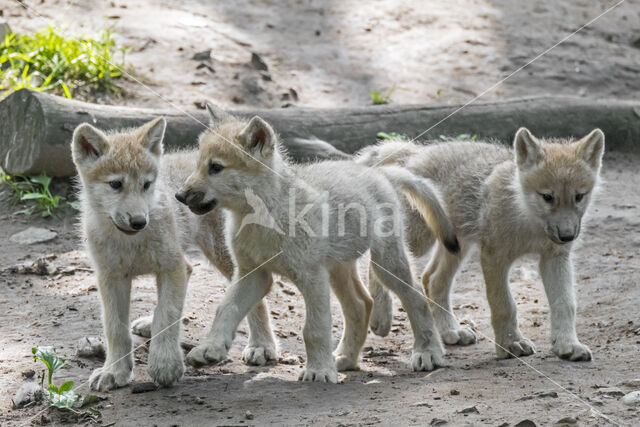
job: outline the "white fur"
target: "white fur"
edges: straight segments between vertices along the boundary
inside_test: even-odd
[[[396,141],[365,149],[356,160],[364,164],[373,164],[387,158],[383,164],[399,164],[416,174],[432,180],[440,190],[447,210],[460,240],[461,250],[457,255],[445,251],[439,244],[423,275],[423,286],[434,304],[434,318],[445,344],[469,344],[476,341],[472,330],[459,324],[452,312],[450,294],[455,275],[471,246],[479,245],[496,342],[496,350],[499,357],[526,356],[536,351],[533,343],[524,337],[518,328],[516,305],[508,287],[508,274],[511,264],[524,254],[534,253],[540,255],[540,272],[551,310],[551,338],[554,353],[560,357],[572,360],[591,360],[591,351],[578,340],[575,324],[576,309],[571,258],[572,243],[563,242],[562,238],[578,238],[581,221],[597,182],[604,148],[604,135],[597,129],[577,142],[537,140],[527,129],[521,129],[514,140],[515,151],[511,151],[498,145],[479,142],[454,142],[422,146],[411,143]],[[391,317],[388,294],[373,279],[369,286],[374,299],[371,325],[375,333],[387,333]],[[435,240],[418,215],[409,213],[407,223],[409,245],[414,255],[423,255]],[[544,200],[543,194],[553,195],[552,201]],[[576,199],[577,194],[584,194],[581,200]]]

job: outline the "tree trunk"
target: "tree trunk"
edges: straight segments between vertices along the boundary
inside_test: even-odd
[[[441,135],[452,136],[463,134],[477,135],[479,139],[493,138],[509,144],[517,128],[526,125],[535,135],[562,137],[585,135],[595,127],[599,127],[605,132],[608,150],[630,151],[637,149],[640,138],[640,102],[609,100],[591,100],[583,98],[550,97],[542,98],[518,99],[500,102],[475,103],[463,108],[459,106],[427,105],[397,106],[393,105],[335,109],[290,108],[286,109],[255,109],[230,112],[242,116],[259,115],[272,124],[295,161],[307,161],[314,158],[339,158],[345,155],[338,150],[351,153],[374,142],[378,132],[395,132],[413,137],[441,122],[419,138],[424,140],[437,138]],[[104,130],[137,126],[160,115],[164,116],[168,123],[165,142],[167,149],[195,147],[198,134],[202,132],[209,120],[206,113],[201,111],[190,111],[191,117],[175,110],[159,110],[90,104],[24,89],[12,94],[0,103],[0,157],[4,169],[10,173],[36,174],[44,172],[52,176],[68,176],[76,173],[70,155],[70,141],[73,130],[79,123],[88,122]],[[314,140],[310,137],[316,137],[328,142],[335,148]]]

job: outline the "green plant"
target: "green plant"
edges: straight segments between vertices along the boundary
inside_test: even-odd
[[[119,90],[113,81],[122,75],[121,69],[125,66],[125,49],[121,48],[122,60],[117,62],[114,56],[114,43],[110,29],[105,30],[96,38],[71,36],[65,36],[62,31],[51,26],[39,32],[21,35],[11,34],[6,35],[4,40],[0,40],[0,84],[1,98],[18,89],[26,88],[42,91],[48,91],[71,98],[76,90],[82,88],[89,88],[94,90],[113,91]]]
[[[378,132],[376,136],[377,136],[378,139],[383,140],[388,140],[393,139],[400,140],[404,140],[406,141],[408,139],[406,135],[395,133],[397,132],[388,132],[390,133],[384,132]]]
[[[369,94],[371,98],[374,105],[389,104],[391,101],[391,96],[395,90],[395,86],[394,85],[386,94],[382,94],[381,92],[374,90],[369,91]]]
[[[475,141],[477,138],[477,134],[472,134],[474,135],[468,134],[460,134],[459,136],[453,137],[442,135],[439,136],[440,139],[444,141]]]
[[[94,417],[98,417],[101,415],[99,411],[88,406],[99,401],[98,397],[94,395],[83,396],[73,391],[74,381],[67,381],[58,387],[53,382],[53,374],[58,370],[67,364],[65,359],[56,354],[55,349],[49,347],[43,348],[34,347],[32,350],[34,360],[38,360],[45,364],[48,372],[48,382],[46,390],[48,393],[48,401],[51,406],[63,410],[68,410],[80,415],[88,415]],[[45,389],[44,385],[45,371],[43,370],[41,378],[41,387]]]
[[[27,207],[14,213],[19,214],[31,215],[35,212],[40,212],[43,217],[53,216],[55,210],[63,205],[63,204],[75,209],[79,209],[79,205],[77,201],[65,202],[67,198],[51,194],[50,186],[52,178],[43,173],[43,174],[34,177],[30,177],[20,174],[8,175],[0,168],[0,182],[7,184],[12,191],[15,202],[21,202],[30,203]]]

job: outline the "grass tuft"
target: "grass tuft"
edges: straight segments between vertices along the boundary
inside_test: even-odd
[[[115,59],[115,45],[110,28],[102,31],[97,38],[68,36],[50,25],[47,29],[31,34],[8,34],[4,40],[0,40],[0,98],[23,88],[50,92],[70,98],[79,90],[114,92],[121,91],[114,81],[122,76],[121,70],[125,65],[125,48],[120,49],[122,54],[120,62]]]
[[[39,213],[44,217],[53,216],[56,210],[61,207],[66,205],[74,209],[79,209],[79,202],[75,201],[66,201],[65,197],[57,195],[53,195],[50,189],[52,178],[44,174],[31,177],[19,174],[8,175],[0,168],[0,184],[4,183],[8,186],[12,193],[13,199],[15,203],[25,203],[26,207],[13,214],[24,214],[29,216],[35,213]]]

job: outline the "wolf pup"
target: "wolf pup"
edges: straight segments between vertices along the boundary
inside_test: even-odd
[[[402,224],[402,210],[397,193],[398,189],[407,194],[450,249],[456,250],[458,244],[451,225],[427,181],[394,166],[385,170],[370,168],[347,161],[330,161],[301,166],[291,165],[283,155],[276,135],[270,125],[257,116],[246,122],[209,107],[214,128],[200,135],[197,167],[176,197],[196,214],[204,214],[218,207],[229,211],[229,241],[236,263],[236,280],[217,309],[212,328],[207,337],[187,355],[187,362],[197,366],[221,361],[226,357],[239,323],[253,306],[269,292],[274,273],[291,279],[303,295],[306,306],[306,321],[303,331],[308,363],[300,375],[300,380],[336,383],[338,370],[356,369],[361,348],[366,338],[371,299],[359,278],[356,268],[356,260],[370,248],[375,273],[382,283],[398,295],[409,316],[415,339],[411,365],[416,370],[429,370],[443,364],[444,351],[425,297],[411,286],[412,278],[401,227],[396,234],[380,223]],[[332,287],[341,305],[345,321],[344,336],[332,356],[330,293]]]
[[[536,352],[533,343],[522,335],[518,327],[516,305],[508,287],[508,273],[513,262],[524,254],[534,253],[540,256],[539,269],[550,306],[552,350],[557,356],[574,361],[589,361],[592,356],[588,347],[579,342],[575,327],[576,308],[571,257],[572,244],[579,236],[582,220],[598,181],[604,149],[604,133],[597,129],[578,141],[539,140],[523,127],[515,135],[513,151],[496,144],[457,142],[434,144],[426,146],[396,141],[365,149],[358,158],[364,164],[397,164],[416,174],[433,180],[442,193],[446,209],[460,238],[461,252],[455,255],[438,246],[423,276],[423,286],[435,304],[433,317],[446,344],[468,344],[476,341],[471,329],[460,326],[451,311],[450,293],[455,274],[472,244],[479,244],[498,357],[526,356]],[[410,211],[407,225],[415,255],[425,254],[433,239],[420,217]],[[391,315],[388,295],[376,282],[371,282],[374,305],[372,317],[379,323],[390,324]]]
[[[82,228],[97,276],[103,307],[104,328],[107,340],[107,356],[104,366],[93,373],[90,380],[92,388],[103,391],[127,385],[132,379],[133,367],[132,344],[129,329],[129,314],[131,283],[135,276],[152,273],[157,276],[158,302],[149,328],[146,317],[134,322],[134,329],[151,329],[146,335],[155,335],[150,343],[149,370],[151,377],[161,385],[167,386],[177,381],[184,372],[182,352],[179,345],[180,321],[190,268],[182,250],[189,245],[197,245],[209,260],[229,279],[233,271],[233,264],[224,240],[224,219],[219,212],[197,217],[172,197],[178,185],[184,182],[197,155],[196,151],[164,154],[162,143],[166,120],[159,118],[137,129],[106,134],[88,124],[81,124],[74,132],[72,143],[72,156],[78,171],[81,185],[80,196],[82,203]],[[266,307],[260,302],[249,316],[250,338],[244,353],[245,361],[252,364],[263,364],[276,356],[276,345],[270,329]]]

